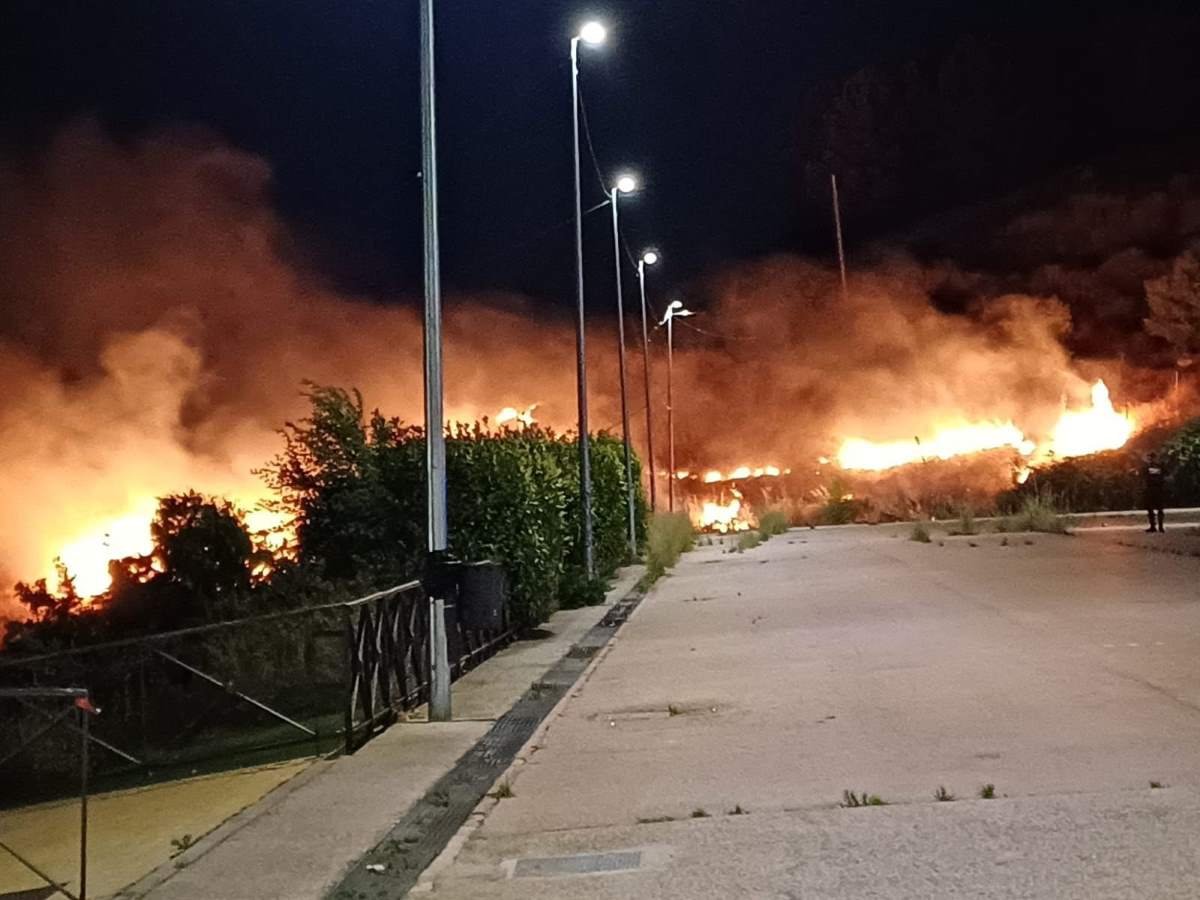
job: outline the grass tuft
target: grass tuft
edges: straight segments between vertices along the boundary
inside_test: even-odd
[[[888,804],[881,797],[865,792],[857,794],[853,791],[847,790],[843,790],[843,798],[840,806],[844,808],[854,808],[870,806],[883,806]]]
[[[958,525],[955,533],[961,535],[975,535],[979,533],[978,523],[976,522],[973,509],[968,506],[964,506],[960,509]]]
[[[1154,780],[1151,780],[1149,783],[1151,789],[1160,789],[1164,786],[1162,782]]]
[[[498,800],[507,799],[511,798],[515,796],[510,780],[505,778],[497,785],[491,796]]]
[[[930,543],[932,540],[928,524],[923,521],[914,522],[908,538],[912,541],[922,543]]]
[[[646,578],[651,583],[659,578],[678,561],[681,554],[692,548],[694,541],[694,534],[689,517],[683,513],[670,513],[666,514],[656,514],[649,520],[646,559]]]
[[[766,536],[772,536],[785,533],[789,526],[789,517],[785,511],[777,507],[771,507],[764,511],[758,518],[758,530]]]
[[[690,817],[694,819],[699,818],[706,818],[711,816],[705,809],[698,807],[691,812]]]
[[[1039,532],[1057,534],[1069,534],[1069,520],[1059,513],[1051,498],[1043,496],[1032,496],[1025,499],[1020,509],[1015,513],[997,521],[996,530],[1002,532]]]
[[[728,812],[728,815],[736,816],[749,814],[747,813],[749,812],[738,804],[733,809]]]
[[[957,799],[955,795],[944,786],[939,785],[934,794],[935,799],[939,802],[951,802]]]
[[[979,798],[986,800],[995,799],[996,796],[995,791],[995,785],[989,783],[982,786],[979,791]]]
[[[736,552],[740,553],[754,548],[763,543],[766,539],[760,531],[754,530],[739,533],[736,545]]]

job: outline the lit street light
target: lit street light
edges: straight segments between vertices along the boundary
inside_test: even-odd
[[[632,192],[637,189],[636,179],[629,175],[621,175],[611,189],[609,195],[612,212],[613,245],[616,281],[616,295],[617,303],[621,408],[623,433],[623,447],[627,494],[628,536],[631,561],[637,557],[637,548],[635,502],[635,489],[632,477],[630,434],[627,393],[621,252],[618,211],[620,194]]]
[[[580,155],[579,79],[578,52],[580,42],[595,46],[603,43],[606,37],[606,29],[599,22],[587,22],[570,42],[574,160],[574,176],[577,316],[576,321],[578,413],[578,435],[580,466],[581,515],[582,541],[586,576],[590,579],[595,577],[591,507],[591,478],[588,438],[589,432],[588,421],[582,225]]]
[[[673,406],[672,372],[673,366],[673,318],[693,316],[693,312],[684,308],[682,301],[674,300],[669,305],[660,325],[665,324],[667,328],[668,365],[667,370],[667,402],[669,453],[668,510],[674,512],[674,487],[676,476]]]
[[[645,398],[647,441],[647,468],[649,476],[651,511],[657,511],[656,496],[656,474],[653,447],[653,439],[650,360],[648,338],[648,324],[645,279],[645,267],[655,265],[659,258],[655,251],[650,250],[643,253],[638,262],[638,274],[641,302]]]

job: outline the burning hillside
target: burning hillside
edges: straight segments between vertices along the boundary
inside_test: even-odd
[[[0,370],[11,389],[0,400],[0,575],[5,582],[51,575],[59,557],[86,594],[107,584],[106,559],[145,551],[155,497],[190,489],[226,497],[255,511],[267,492],[253,472],[278,450],[281,423],[302,412],[304,381],[357,386],[370,404],[411,421],[421,419],[421,321],[415,306],[340,296],[294,260],[296,249],[266,200],[270,172],[262,161],[194,132],[162,134],[129,146],[117,146],[89,123],[62,134],[39,161],[0,165],[0,225],[6,236],[0,252],[7,301],[0,310]],[[1140,420],[1110,405],[1104,384],[1125,404],[1153,394],[1128,368],[1075,361],[1063,343],[1071,318],[1054,298],[981,294],[966,312],[941,312],[929,297],[961,274],[894,256],[856,274],[844,302],[829,268],[788,256],[729,269],[696,289],[706,297],[703,332],[677,328],[675,365],[677,454],[716,507],[702,516],[734,528],[767,487],[805,476],[821,455],[836,457],[843,470],[881,470],[915,461],[1000,448],[1028,461],[1123,441]],[[461,421],[488,415],[514,426],[531,421],[569,430],[576,411],[571,323],[525,313],[532,305],[522,298],[449,296],[446,302],[448,416]],[[614,331],[597,319],[589,342],[593,422],[601,429],[618,424]],[[251,525],[267,532],[281,523],[258,511]],[[634,410],[635,440],[644,444],[640,411]]]

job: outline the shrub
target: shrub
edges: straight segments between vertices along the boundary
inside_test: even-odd
[[[922,520],[914,523],[910,532],[909,539],[915,542],[926,543],[931,543],[931,537],[928,524]]]
[[[656,580],[676,563],[681,554],[692,547],[694,540],[694,534],[689,517],[683,513],[660,513],[652,516],[649,525],[646,556],[647,578],[651,581]]]
[[[785,511],[777,507],[771,507],[758,516],[758,528],[764,535],[771,536],[781,534],[787,531],[789,524],[789,517]]]
[[[743,552],[746,550],[752,549],[763,543],[767,538],[760,531],[754,530],[740,532],[735,547],[737,552]]]
[[[1031,496],[1026,498],[1017,512],[997,521],[996,526],[997,530],[1003,532],[1040,532],[1062,534],[1068,533],[1068,522],[1058,511],[1051,498],[1044,496]]]
[[[955,533],[962,535],[974,535],[978,533],[978,525],[975,519],[973,509],[968,506],[963,506],[959,512],[959,517],[958,526]]]
[[[284,450],[265,471],[268,482],[279,492],[281,505],[295,515],[299,554],[330,578],[347,578],[367,572],[392,579],[419,576],[425,560],[424,431],[376,412],[366,416],[360,395],[335,388],[313,387],[311,417],[286,427]],[[583,578],[577,442],[540,428],[490,430],[479,423],[453,429],[446,442],[447,498],[450,551],[463,560],[495,559],[505,565],[510,591],[510,611],[516,623],[529,628],[544,620],[563,600],[577,606],[603,596],[603,581],[589,583]],[[589,440],[593,481],[593,541],[597,574],[606,577],[629,558],[627,498],[622,442],[606,434]],[[644,501],[639,483],[636,492],[637,534],[644,535]],[[634,478],[640,478],[640,463],[634,458]]]

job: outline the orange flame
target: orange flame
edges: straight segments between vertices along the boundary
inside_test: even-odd
[[[512,407],[505,407],[496,415],[495,422],[498,426],[512,426],[531,427],[537,422],[533,414],[539,404],[535,403],[522,410]]]
[[[932,459],[944,460],[963,455],[1009,447],[1025,457],[1040,459],[1078,456],[1122,447],[1134,432],[1136,423],[1133,417],[1114,411],[1107,386],[1101,379],[1091,387],[1091,407],[1081,410],[1064,410],[1047,441],[1039,444],[1031,440],[1012,422],[963,423],[939,428],[930,438],[907,441],[875,442],[855,437],[845,439],[836,456],[842,469],[880,471],[915,462]]]

